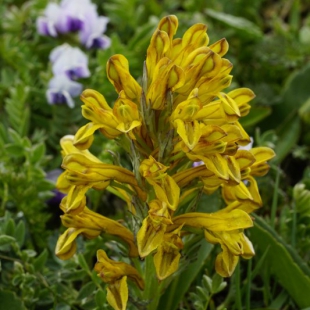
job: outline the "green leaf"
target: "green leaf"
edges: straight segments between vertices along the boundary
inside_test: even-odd
[[[42,253],[37,257],[34,259],[33,264],[34,267],[36,271],[41,271],[45,265],[48,257],[48,253],[47,249],[44,249]]]
[[[194,280],[199,272],[203,267],[206,260],[211,252],[213,245],[209,244],[203,238],[200,242],[200,247],[198,251],[198,255],[197,260],[189,265],[180,275],[175,278],[165,292],[160,301],[158,309],[167,309],[172,310],[177,309],[178,305],[184,296],[187,292],[191,284]]]
[[[281,163],[284,158],[290,153],[293,147],[297,142],[298,141],[301,130],[301,123],[299,118],[297,115],[293,115],[290,117],[282,123],[281,128],[277,131],[278,139],[275,149],[276,156],[274,160],[275,164]]]
[[[30,161],[30,162],[34,164],[41,161],[45,153],[45,144],[43,143],[39,143],[41,144],[35,145],[33,146],[31,150]]]
[[[14,237],[7,235],[1,235],[0,238],[0,246],[8,245],[13,243],[17,241],[16,240]]]
[[[85,284],[79,292],[78,297],[77,295],[77,300],[81,301],[81,300],[90,296],[93,295],[96,289],[96,285],[92,282],[88,282],[90,283]]]
[[[219,292],[224,289],[227,285],[227,283],[225,282],[223,282],[223,278],[219,275],[216,272],[212,278],[212,293],[215,294]]]
[[[307,123],[308,124],[310,124],[310,96],[309,99],[304,102],[300,108],[299,107],[298,113],[301,119]]]
[[[14,236],[15,230],[15,223],[13,219],[11,218],[9,218],[5,224],[4,230],[5,234],[12,236]]]
[[[23,221],[19,221],[19,222],[15,229],[14,236],[16,240],[20,247],[22,247],[24,243],[25,237],[25,225]]]
[[[310,307],[310,296],[308,292],[310,292],[310,269],[300,257],[297,253],[295,249],[288,245],[281,238],[263,219],[255,215],[254,214],[255,224],[251,231],[251,239],[263,253],[268,248],[269,248],[266,259],[270,268],[272,274],[275,275],[281,285],[283,286],[298,305],[300,307]]]
[[[9,155],[10,153],[10,156],[19,157],[23,157],[24,155],[24,148],[20,145],[11,144],[7,144],[5,147],[6,150]]]
[[[106,293],[102,290],[98,290],[96,293],[95,298],[97,306],[99,309],[103,309],[104,304],[105,306],[106,300]]]
[[[295,72],[290,75],[285,84],[282,91],[282,97],[278,105],[274,106],[272,115],[267,119],[276,124],[282,124],[283,120],[287,119],[292,115],[296,115],[300,107],[302,112],[304,108],[308,112],[307,101],[310,97],[309,89],[310,71],[310,63],[309,63],[300,70]]]
[[[12,291],[0,290],[0,297],[1,303],[0,305],[1,309],[6,310],[12,309],[17,310],[26,310],[26,309],[21,299],[18,298],[15,293],[11,292]]]
[[[78,254],[78,261],[83,270],[84,270],[88,272],[90,270],[88,265],[83,255],[82,254]]]
[[[271,114],[271,109],[268,107],[252,107],[249,114],[244,117],[243,117],[239,120],[243,127],[250,127],[255,125]]]
[[[207,9],[206,14],[215,19],[234,29],[238,30],[240,34],[243,34],[248,37],[254,39],[259,39],[263,36],[262,32],[258,26],[250,21],[242,17],[238,17],[228,14],[221,12],[215,11],[211,9]]]

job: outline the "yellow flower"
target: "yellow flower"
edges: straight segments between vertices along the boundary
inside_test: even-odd
[[[72,185],[83,185],[89,187],[97,188],[102,190],[108,186],[108,181],[114,180],[118,182],[127,184],[133,187],[139,197],[143,200],[147,199],[146,198],[145,194],[138,185],[137,181],[133,173],[125,168],[114,165],[109,164],[105,164],[101,162],[94,161],[88,157],[83,154],[73,153],[65,156],[63,160],[62,166],[66,171],[66,178],[68,182]]]
[[[160,200],[166,203],[168,207],[172,210],[176,210],[179,201],[180,189],[177,184],[172,177],[167,174],[166,172],[169,167],[167,167],[158,162],[151,156],[147,159],[143,160],[140,166],[140,172],[142,175],[153,188],[155,192],[156,197]]]
[[[89,239],[91,239],[95,238],[100,235],[101,232],[97,230],[93,230],[85,228],[78,228],[80,229],[72,228],[68,228],[59,238],[57,242],[55,250],[55,254],[61,259],[65,260],[70,258],[75,254],[76,250],[76,241],[75,243],[76,238],[80,235],[82,235]]]
[[[240,255],[244,258],[248,259],[255,255],[255,253],[252,245],[248,238],[244,235],[242,231],[238,230],[231,231],[225,232],[217,232],[205,230],[205,237],[207,241],[214,244],[219,243],[223,251],[217,255],[215,266],[216,272],[223,277],[227,277],[231,276],[238,262]]]
[[[94,90],[85,90],[80,97],[83,102],[82,114],[90,122],[79,129],[74,137],[68,136],[61,140],[64,172],[59,179],[56,186],[68,195],[61,201],[61,208],[65,213],[62,217],[62,222],[68,229],[58,240],[56,251],[58,256],[64,259],[71,257],[76,249],[75,239],[79,234],[92,239],[104,231],[126,242],[129,247],[129,255],[135,256],[139,253],[141,259],[153,254],[157,278],[162,281],[177,271],[183,246],[182,229],[192,232],[203,231],[207,242],[221,245],[222,251],[216,258],[215,267],[219,274],[226,277],[232,274],[240,257],[249,258],[255,254],[251,243],[244,234],[245,229],[251,227],[253,223],[249,213],[263,205],[254,177],[266,174],[269,168],[267,163],[275,154],[270,148],[260,147],[246,151],[238,148],[249,143],[250,138],[240,123],[240,118],[248,114],[250,109],[250,102],[255,96],[251,89],[241,88],[225,92],[232,80],[232,64],[224,57],[228,50],[228,42],[222,39],[210,45],[206,25],[194,24],[179,38],[175,38],[178,26],[177,16],[171,15],[161,19],[151,39],[144,66],[141,87],[130,73],[128,60],[122,55],[114,55],[107,61],[107,75],[118,95],[113,107],[109,106],[103,95]],[[107,301],[115,309],[126,309],[128,297],[127,279],[133,279],[141,290],[144,286],[143,280],[134,268],[127,264],[109,259],[103,250],[97,252],[98,261],[94,268],[108,285]],[[130,214],[134,216],[133,233],[119,223],[91,211],[87,208],[85,195],[90,188],[101,190],[108,189],[127,203]],[[104,164],[87,150],[92,144],[97,129],[108,139],[115,139],[125,146],[131,160],[132,171],[117,165]],[[227,207],[214,213],[186,212],[188,201],[197,193],[210,194],[219,188]],[[146,274],[146,280],[152,281],[152,275]],[[198,162],[202,163],[197,168],[192,165]]]
[[[180,254],[180,250],[183,249],[183,243],[181,237],[181,232],[182,226],[169,233],[165,234],[161,244],[160,244],[156,253],[154,256],[154,263],[156,271],[157,277],[159,280],[163,280],[172,274],[178,269],[179,261],[181,256]]]
[[[145,257],[158,248],[158,246],[162,243],[167,226],[172,223],[168,208],[166,203],[159,200],[154,200],[149,203],[150,209],[148,213],[149,215],[144,219],[141,227],[137,235],[137,241],[139,253],[140,257]]]
[[[98,274],[102,280],[108,284],[107,293],[107,300],[110,305],[116,310],[125,310],[127,305],[128,295],[127,278],[134,281],[142,291],[144,288],[144,282],[143,280],[135,268],[123,262],[117,262],[108,258],[107,254],[102,250],[97,250],[97,262],[95,265],[94,269]]]
[[[169,226],[169,231],[181,225],[204,229],[217,232],[228,231],[232,231],[232,230],[248,228],[254,226],[251,217],[245,211],[238,209],[230,210],[228,213],[227,208],[210,214],[206,213],[202,213],[196,212],[183,214],[175,217],[172,220],[174,224]]]
[[[117,54],[111,57],[107,63],[107,76],[110,81],[114,86],[118,93],[124,90],[126,97],[134,101],[139,102],[141,94],[141,87],[131,75],[129,72],[129,65],[127,59],[122,55]]]
[[[117,237],[121,240],[125,241],[129,248],[129,256],[138,256],[137,248],[134,241],[134,237],[131,231],[126,228],[116,221],[103,216],[97,213],[92,211],[85,206],[83,211],[76,215],[68,214],[61,215],[62,223],[65,227],[79,229],[87,229],[87,231],[97,231],[98,235],[104,233]]]

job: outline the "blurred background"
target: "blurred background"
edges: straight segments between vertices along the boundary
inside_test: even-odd
[[[217,290],[213,264],[218,250],[214,248],[210,254],[201,261],[194,275],[181,291],[174,304],[166,308],[163,297],[162,309],[310,309],[310,129],[310,0],[303,0],[208,0],[119,0],[91,1],[97,6],[98,22],[92,34],[101,29],[91,42],[83,40],[83,33],[68,31],[53,34],[52,25],[55,14],[45,11],[51,1],[41,0],[26,1],[2,0],[0,4],[0,246],[1,271],[0,284],[0,310],[15,309],[111,309],[106,305],[104,287],[92,270],[96,251],[104,241],[112,248],[113,243],[103,237],[91,241],[79,240],[79,254],[69,261],[60,261],[54,254],[56,239],[63,229],[59,217],[61,213],[58,206],[62,195],[55,190],[55,181],[60,173],[61,159],[59,140],[62,136],[75,133],[79,127],[86,123],[81,114],[80,90],[91,88],[101,92],[112,107],[117,95],[106,77],[106,62],[113,54],[123,54],[129,61],[131,73],[137,80],[141,79],[143,64],[150,38],[160,18],[169,14],[177,15],[179,21],[178,38],[190,26],[196,23],[206,23],[211,44],[225,37],[230,47],[226,56],[233,64],[233,81],[229,89],[244,87],[252,89],[256,95],[249,115],[241,119],[242,125],[254,140],[254,146],[268,146],[275,150],[277,157],[272,160],[269,174],[258,181],[264,205],[255,215],[255,227],[248,231],[257,254],[251,261],[243,260],[233,277],[224,281],[228,284]],[[50,54],[56,47],[69,45],[80,49],[84,73],[61,81],[64,71],[56,67],[57,59]],[[92,209],[116,219],[124,218],[123,204],[112,195],[102,192],[90,191],[89,199]],[[90,150],[106,163],[112,163],[111,150],[123,159],[121,148],[113,141],[98,134]],[[201,202],[201,206],[209,204],[214,211],[221,205],[220,195],[216,193]],[[179,277],[179,286],[183,285]]]

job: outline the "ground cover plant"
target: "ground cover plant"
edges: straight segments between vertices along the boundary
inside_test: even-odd
[[[137,1],[5,1],[0,4],[1,24],[0,104],[1,108],[0,147],[0,256],[1,262],[0,309],[310,309],[309,229],[310,203],[309,136],[310,17],[308,1]]]

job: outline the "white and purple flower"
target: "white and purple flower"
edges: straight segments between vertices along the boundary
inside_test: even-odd
[[[38,33],[42,35],[55,37],[58,35],[58,31],[57,27],[59,19],[61,19],[61,11],[59,6],[55,3],[49,3],[46,8],[44,12],[44,16],[38,17],[37,22],[36,20],[37,29]]]
[[[72,47],[68,44],[64,44],[52,50],[49,57],[52,64],[52,70],[54,75],[61,75],[65,74],[69,79],[74,80],[81,78],[85,78],[90,76],[90,72],[88,68],[88,59],[86,55],[78,48]]]
[[[79,31],[81,30],[90,22],[86,16],[90,14],[98,16],[97,11],[97,7],[91,1],[87,0],[63,0],[60,4],[60,8],[63,13],[63,18],[59,20],[58,27],[60,33],[65,33]]]
[[[74,108],[74,102],[72,97],[76,97],[82,92],[83,86],[79,83],[75,81],[70,80],[64,73],[63,75],[57,75],[52,78],[49,82],[48,89],[46,94],[47,100],[49,104],[67,104],[70,108]]]
[[[37,26],[38,32],[42,35],[51,36],[55,37],[59,34],[74,32],[79,32],[79,38],[81,43],[87,48],[96,48],[105,49],[110,46],[110,39],[104,35],[109,19],[103,16],[98,16],[96,5],[89,0],[62,0],[59,5],[55,3],[49,3],[44,12],[44,16],[37,18]]]
[[[106,17],[93,14],[93,12],[87,12],[89,22],[84,24],[83,29],[79,33],[80,42],[88,49],[93,48],[97,48],[104,49],[108,48],[111,44],[111,39],[104,35],[103,34],[106,30],[109,19]]]

